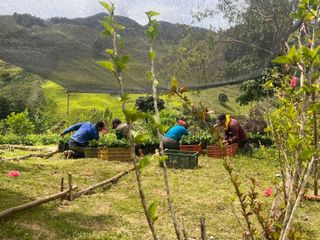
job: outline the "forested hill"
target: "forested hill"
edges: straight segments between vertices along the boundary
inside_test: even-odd
[[[102,27],[99,22],[106,14],[98,14],[90,17],[73,19],[59,18],[53,18],[48,20],[44,20],[27,14],[15,14],[12,16],[0,16],[0,59],[58,83],[70,91],[109,92],[117,92],[118,87],[116,82],[108,72],[98,66],[96,61],[108,58],[104,52],[106,48],[111,48],[111,41],[108,39],[101,39],[100,34]],[[145,75],[149,65],[148,56],[148,42],[144,34],[145,27],[126,17],[119,17],[116,19],[127,28],[120,33],[125,43],[123,53],[130,56],[130,61],[129,68],[124,75],[125,88],[132,91],[136,90],[140,92],[147,89],[148,84],[146,84]],[[205,35],[207,30],[196,28],[192,28],[166,22],[159,22],[160,33],[161,33],[156,43],[157,56],[164,55],[170,47],[179,43],[187,29],[192,31],[197,35]],[[168,82],[163,85],[169,86]]]

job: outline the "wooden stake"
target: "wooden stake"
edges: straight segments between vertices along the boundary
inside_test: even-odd
[[[64,177],[62,177],[61,180],[61,188],[60,189],[62,193],[64,190]],[[61,197],[61,201],[65,198]]]
[[[206,218],[202,217],[200,219],[201,235],[201,240],[205,240],[207,239],[206,234],[206,232],[205,219]]]
[[[182,226],[182,231],[184,238],[184,240],[188,240],[189,239],[187,233],[186,229],[185,228],[184,218],[181,218]]]
[[[4,161],[8,160],[6,161],[13,160],[20,160],[27,159],[33,157],[48,158],[59,152],[60,151],[56,150],[51,152],[40,154],[30,154],[23,156],[14,157],[10,158],[0,158],[0,161]]]
[[[68,179],[69,191],[68,200],[71,201],[73,200],[73,191],[72,193],[73,186],[72,173],[70,172],[68,172]]]
[[[132,168],[130,169],[118,174],[115,176],[109,179],[105,180],[101,182],[91,186],[85,189],[81,190],[73,195],[73,197],[74,199],[80,197],[80,196],[90,194],[95,191],[95,189],[102,187],[106,187],[116,183],[120,178],[126,175],[130,172],[134,170],[136,168]]]
[[[33,207],[38,206],[45,203],[58,199],[69,194],[69,189],[68,189],[61,192],[47,197],[30,202],[22,205],[4,210],[5,211],[0,212],[0,219],[2,219],[15,213],[20,212]],[[76,185],[73,189],[73,190],[77,188]]]

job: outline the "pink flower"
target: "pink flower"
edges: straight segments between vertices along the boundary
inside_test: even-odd
[[[299,78],[294,76],[293,78],[292,76],[291,83],[291,87],[294,88],[297,86],[299,79]]]
[[[264,190],[263,193],[265,197],[268,197],[272,195],[272,188],[268,188]]]
[[[8,174],[9,177],[16,177],[20,176],[20,172],[18,171],[12,170],[14,171],[10,171]]]

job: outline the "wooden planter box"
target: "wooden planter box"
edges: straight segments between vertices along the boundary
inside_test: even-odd
[[[181,145],[180,144],[179,149],[185,151],[189,151],[198,152],[198,154],[201,154],[202,152],[202,145],[200,144],[196,144],[198,145]]]
[[[232,156],[236,154],[238,149],[238,144],[234,143],[236,144],[227,145],[224,149],[220,149],[220,147],[216,146],[208,146],[207,149],[207,156],[209,157],[218,158],[222,158],[226,156]]]
[[[112,161],[131,161],[130,152],[130,148],[118,147],[107,147],[105,148],[99,148],[98,158],[103,160]]]
[[[85,158],[98,158],[98,148],[85,148],[84,155],[85,153]]]
[[[176,168],[193,169],[197,167],[198,165],[198,152],[173,150],[174,149],[168,149],[164,151],[166,152],[165,153],[168,157],[168,159],[166,161],[166,166],[169,168]],[[163,163],[160,163],[160,166],[163,167]]]

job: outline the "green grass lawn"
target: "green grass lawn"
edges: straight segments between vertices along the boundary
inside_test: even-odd
[[[139,199],[134,173],[133,172],[120,180],[117,185],[103,191],[99,191],[92,195],[82,197],[70,202],[64,202],[56,201],[31,209],[8,218],[0,222],[0,233],[1,239],[20,240],[29,239],[147,239],[151,238]],[[216,239],[241,239],[242,230],[239,224],[241,220],[238,202],[228,176],[222,165],[222,160],[201,156],[199,160],[199,168],[192,170],[169,170],[169,179],[173,195],[175,208],[179,219],[183,218],[190,238],[200,239],[199,218],[205,215],[208,235]],[[0,162],[0,210],[15,206],[49,194],[59,192],[61,176],[66,177],[68,171],[72,171],[74,178],[74,183],[81,188],[111,177],[122,171],[130,168],[131,164],[118,162],[107,162],[95,159],[69,160],[64,160],[61,154],[57,154],[53,158],[46,160],[36,158],[17,162]],[[256,177],[259,182],[259,198],[269,207],[273,197],[264,197],[262,192],[265,188],[278,186],[279,180],[276,176],[277,166],[265,151],[259,150],[251,156],[238,155],[231,159],[236,170],[243,180],[242,189],[248,189],[248,177]],[[160,239],[176,239],[166,207],[166,198],[161,169],[155,161],[143,170],[143,184],[149,204],[156,199],[159,204],[158,213],[160,217],[156,224],[156,229]],[[313,202],[303,202],[296,219],[303,232],[303,239],[315,240],[320,238],[319,228],[320,204]],[[21,171],[21,176],[16,178],[7,177],[8,170],[17,170]],[[22,151],[10,152],[2,151],[1,157],[24,154]]]

